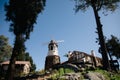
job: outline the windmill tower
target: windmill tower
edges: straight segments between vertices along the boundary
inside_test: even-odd
[[[48,45],[48,53],[46,57],[45,64],[45,70],[49,70],[53,68],[55,65],[60,64],[60,58],[58,54],[58,42],[54,40],[51,40],[49,44]]]

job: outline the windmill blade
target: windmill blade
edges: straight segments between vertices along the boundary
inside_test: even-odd
[[[54,40],[52,40],[49,42],[42,43],[42,45],[47,45],[52,41],[56,43],[64,42],[64,40],[56,40],[58,41]]]
[[[63,40],[57,40],[56,42],[58,43],[63,42],[65,41]]]

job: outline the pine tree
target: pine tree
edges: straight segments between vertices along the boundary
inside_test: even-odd
[[[91,6],[93,10],[95,17],[97,28],[96,27],[97,31],[96,33],[98,34],[98,39],[100,47],[100,53],[102,54],[103,64],[103,68],[106,70],[111,70],[109,61],[106,47],[103,33],[102,29],[102,25],[100,21],[100,17],[98,13],[99,11],[103,9],[106,10],[113,11],[117,9],[118,5],[117,3],[120,2],[120,0],[74,0],[75,2],[75,11],[78,12],[80,10],[84,10],[84,11],[89,7]]]
[[[2,62],[10,59],[10,58],[12,51],[12,47],[8,42],[8,38],[3,35],[0,35],[0,62]]]
[[[24,44],[27,39],[29,39],[30,35],[30,32],[32,32],[34,27],[34,23],[36,23],[36,21],[38,14],[42,12],[44,9],[45,4],[46,0],[9,0],[9,3],[7,4],[5,4],[6,18],[6,20],[10,22],[11,23],[10,26],[10,31],[13,32],[14,36],[15,35],[14,47],[13,48],[12,55],[10,61],[9,68],[8,66],[8,70],[7,74],[8,73],[6,77],[6,80],[13,80],[15,69],[15,64],[16,58],[18,55],[19,54],[23,53],[25,50],[25,44]]]

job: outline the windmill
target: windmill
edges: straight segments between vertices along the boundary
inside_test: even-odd
[[[48,53],[46,57],[45,64],[45,70],[49,70],[49,69],[53,68],[53,66],[60,63],[60,58],[58,54],[58,43],[63,42],[64,42],[64,40],[60,40],[54,41],[56,40],[51,40],[48,44],[47,42],[48,46]]]

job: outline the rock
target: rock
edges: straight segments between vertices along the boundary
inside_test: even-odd
[[[105,80],[105,77],[101,74],[97,72],[89,72],[84,75],[86,79],[93,80]]]
[[[80,73],[68,73],[66,74],[62,75],[64,76],[59,77],[59,79],[58,80],[64,79],[67,80],[80,80],[80,76],[81,78]]]

